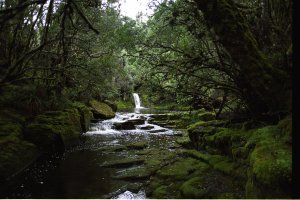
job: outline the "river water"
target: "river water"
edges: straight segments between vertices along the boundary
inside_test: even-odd
[[[143,185],[147,183],[148,179],[130,180],[123,180],[114,178],[129,170],[138,168],[144,165],[137,163],[133,165],[121,167],[110,167],[104,164],[124,159],[139,159],[141,149],[133,148],[126,148],[130,144],[142,143],[146,144],[143,150],[166,149],[172,151],[179,146],[175,142],[175,136],[178,131],[165,128],[147,122],[151,118],[151,114],[144,114],[151,111],[138,109],[134,112],[117,112],[115,118],[109,120],[101,121],[92,124],[89,131],[83,134],[83,139],[80,145],[61,154],[53,155],[44,155],[20,174],[10,180],[1,187],[0,194],[0,198],[93,198],[134,199],[145,199],[146,197]],[[128,120],[135,120],[141,119],[145,120],[145,124],[136,125],[134,130],[114,130],[114,123],[122,123]]]

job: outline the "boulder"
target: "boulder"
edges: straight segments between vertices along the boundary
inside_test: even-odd
[[[92,109],[88,107],[82,103],[78,102],[74,102],[72,105],[73,107],[77,109],[80,115],[80,119],[81,127],[83,132],[87,132],[89,129],[91,121],[92,123],[93,116]]]
[[[91,100],[89,103],[92,108],[92,113],[93,111],[94,118],[99,119],[110,119],[115,117],[115,114],[110,106],[105,103],[94,100]]]
[[[204,113],[199,113],[198,115],[198,119],[204,121],[210,121],[215,119],[215,113],[211,112],[202,112]]]
[[[37,145],[40,150],[45,151],[62,151],[76,144],[78,144],[81,133],[82,133],[80,119],[80,115],[77,109],[70,109],[63,111],[55,111],[47,112],[43,115],[39,115],[35,118],[33,122],[28,125],[25,129],[25,138],[29,141]]]
[[[145,123],[145,119],[141,118],[137,118],[139,119],[129,119],[128,122],[130,122],[134,124],[135,125],[143,125]]]
[[[114,123],[114,126],[116,130],[134,130],[135,128],[135,127],[134,123],[130,122],[131,121],[127,121],[125,122],[120,122]]]
[[[108,100],[104,100],[104,104],[105,103],[109,106],[110,106],[114,113],[115,112],[117,111],[117,104],[113,102]]]

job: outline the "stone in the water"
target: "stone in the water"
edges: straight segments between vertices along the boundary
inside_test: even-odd
[[[154,133],[165,132],[168,130],[166,129],[158,129],[154,130],[149,130],[148,132],[150,133]]]
[[[134,130],[135,128],[135,127],[134,123],[130,122],[131,121],[127,121],[125,122],[118,122],[114,124],[114,128],[117,130]]]
[[[143,125],[145,126],[140,126],[139,129],[144,130],[149,130],[154,128],[154,126],[150,125]]]
[[[129,119],[128,122],[130,122],[134,124],[135,125],[141,125],[145,124],[145,119]]]

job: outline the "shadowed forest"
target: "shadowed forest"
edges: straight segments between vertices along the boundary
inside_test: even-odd
[[[144,21],[141,14],[134,19],[120,14],[121,0],[0,0],[0,198],[107,198],[136,199],[154,198],[158,199],[225,198],[292,198],[292,58],[293,54],[292,31],[293,27],[292,16],[293,2],[288,0],[149,0],[149,6],[155,13]]]

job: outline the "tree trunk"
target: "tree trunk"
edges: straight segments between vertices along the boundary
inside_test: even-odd
[[[240,68],[240,74],[235,80],[236,85],[243,91],[244,98],[251,112],[256,116],[269,112],[276,112],[289,109],[287,102],[290,96],[285,95],[287,91],[284,86],[287,79],[287,74],[271,66],[270,65],[263,54],[258,48],[257,42],[246,23],[246,21],[239,11],[233,0],[194,0],[197,6],[203,13],[209,28],[213,28],[215,33],[218,37],[218,41],[222,44],[229,53],[234,61]]]

